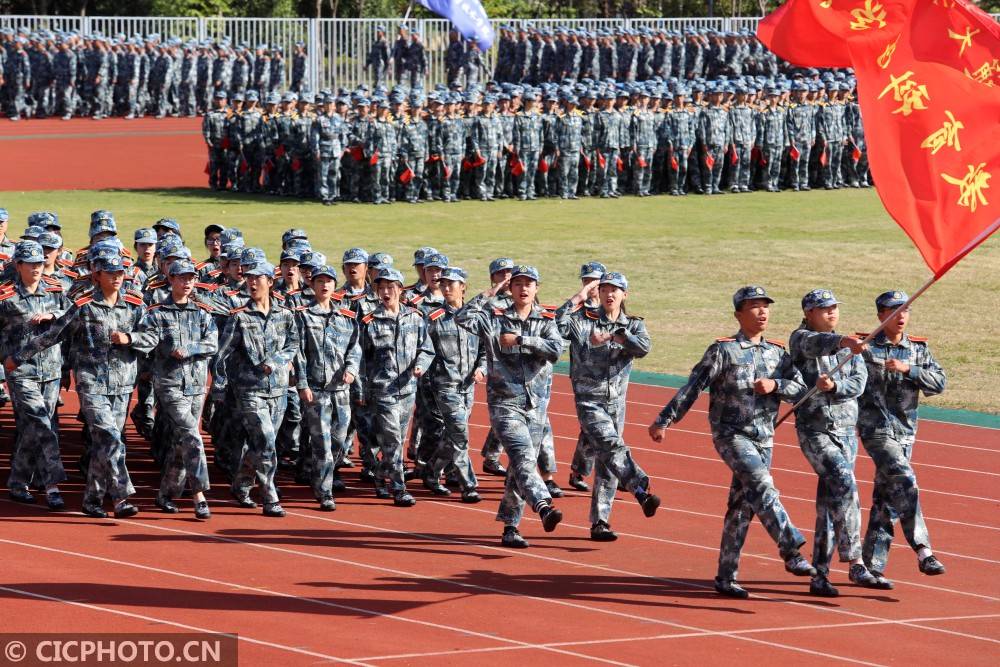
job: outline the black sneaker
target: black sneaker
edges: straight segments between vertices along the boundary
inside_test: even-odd
[[[479,503],[482,499],[480,495],[475,489],[471,489],[462,491],[461,496],[461,502],[469,504]]]
[[[832,585],[826,577],[821,575],[813,576],[810,583],[809,594],[822,597],[838,597],[839,593],[838,589]]]
[[[872,570],[869,570],[870,574],[875,578],[878,584],[875,588],[886,590],[892,590],[894,586],[893,582],[885,577],[883,573]]]
[[[555,481],[550,479],[545,481],[545,484],[548,491],[553,498],[561,498],[564,494],[562,489],[558,485]]]
[[[590,530],[590,539],[599,542],[609,542],[617,540],[618,536],[605,521],[598,521],[597,523],[593,524]]]
[[[82,507],[82,511],[84,514],[93,518],[107,518],[108,516],[107,512],[100,506],[92,503],[84,502]]]
[[[265,503],[262,512],[264,516],[279,518],[284,517],[286,514],[280,503]]]
[[[388,499],[392,497],[392,495],[387,488],[384,483],[376,483],[374,487],[375,493],[376,498],[381,499]]]
[[[168,498],[164,498],[158,495],[155,499],[155,505],[161,509],[165,513],[175,514],[179,512],[178,507]]]
[[[893,584],[883,577],[876,576],[868,570],[865,565],[858,563],[850,566],[849,571],[849,577],[850,581],[859,586],[867,588],[880,589],[886,589],[884,585],[888,584],[890,590]]]
[[[335,471],[334,476],[332,483],[332,491],[336,493],[343,493],[346,489],[346,484],[339,475]]]
[[[503,533],[501,543],[504,547],[524,549],[530,545],[523,537],[515,526],[506,526]]]
[[[585,492],[589,491],[590,489],[589,485],[584,480],[583,476],[576,473],[570,473],[568,481],[568,485],[573,488],[580,491]]]
[[[796,552],[785,560],[785,567],[786,571],[796,576],[814,576],[817,574],[815,569],[809,563],[800,553]]]
[[[498,460],[492,459],[484,459],[482,467],[483,472],[497,476],[506,476],[507,472],[506,468]]]
[[[336,504],[334,499],[331,495],[327,495],[320,499],[319,504],[321,510],[326,511],[336,511]]]
[[[539,516],[543,525],[545,532],[552,532],[561,521],[563,517],[562,512],[550,505],[545,505],[539,512]]]
[[[946,571],[945,567],[933,554],[919,561],[919,571],[927,575],[934,576],[944,574]]]
[[[59,511],[65,509],[65,502],[58,490],[55,490],[46,494],[46,502],[49,509],[55,511]]]
[[[424,478],[423,483],[424,487],[431,491],[434,495],[441,496],[451,496],[451,491],[437,480]]]
[[[36,502],[36,498],[26,489],[9,490],[9,496],[13,501],[24,504],[33,504]]]
[[[200,501],[195,504],[195,517],[200,520],[208,520],[211,516],[211,512],[209,507],[207,501]]]
[[[360,482],[366,482],[373,483],[375,480],[375,476],[370,470],[366,469],[362,469],[359,475]]]
[[[736,582],[732,580],[725,580],[715,577],[714,586],[715,591],[721,595],[738,599],[748,599],[749,593]]]
[[[257,503],[251,499],[249,495],[241,494],[234,492],[233,496],[238,506],[242,508],[253,509],[257,507]]]
[[[636,496],[645,516],[649,518],[653,517],[661,503],[660,499],[657,495],[649,493],[643,493]]]
[[[393,503],[395,506],[402,507],[410,507],[416,504],[416,499],[407,491],[404,490],[399,492],[394,496]]]
[[[116,505],[114,512],[114,516],[119,519],[128,518],[136,515],[139,511],[137,507],[127,502]]]

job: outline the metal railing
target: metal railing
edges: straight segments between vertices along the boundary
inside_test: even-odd
[[[309,58],[308,86],[313,90],[340,87],[352,88],[363,82],[372,84],[372,73],[365,70],[365,61],[376,35],[375,26],[384,26],[391,51],[401,18],[333,19],[260,18],[111,17],[11,15],[0,15],[0,27],[73,31],[86,35],[98,32],[106,36],[124,35],[128,37],[158,34],[162,37],[203,40],[227,38],[235,45],[244,44],[252,49],[261,44],[282,47],[285,57],[286,81],[290,81],[293,47],[296,42],[305,42]],[[706,28],[721,31],[755,30],[760,19],[756,17],[738,17],[716,18],[692,17],[687,18],[597,19],[536,19],[531,22],[537,26],[553,27],[557,25],[586,30],[651,27],[675,30]],[[447,47],[450,22],[444,19],[417,19],[408,21],[408,28],[421,30],[428,64],[425,82],[429,86],[446,81],[444,58]],[[500,25],[517,21],[507,18],[495,18],[491,20],[497,33]],[[482,58],[492,68],[496,46]],[[391,67],[387,80],[390,84],[396,80]],[[1000,14],[993,14],[994,18],[1000,23]]]

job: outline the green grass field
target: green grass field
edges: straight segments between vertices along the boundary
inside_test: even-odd
[[[413,248],[433,245],[470,272],[470,293],[486,287],[488,261],[500,255],[538,266],[542,275],[541,300],[546,303],[559,303],[577,289],[579,264],[596,259],[630,277],[630,311],[645,317],[654,341],[653,351],[638,367],[643,370],[686,375],[712,339],[735,332],[730,296],[739,285],[764,284],[775,299],[770,336],[785,340],[801,317],[799,302],[802,294],[816,287],[831,287],[842,301],[842,331],[867,330],[875,322],[873,298],[886,289],[916,290],[930,273],[904,234],[886,214],[873,190],[640,199],[439,204],[339,205],[328,209],[311,202],[183,190],[149,191],[0,192],[0,204],[11,212],[10,234],[16,236],[29,212],[48,209],[59,214],[68,248],[84,246],[90,211],[101,208],[112,210],[129,245],[132,230],[166,216],[179,219],[196,257],[202,255],[201,229],[211,222],[242,228],[249,244],[261,246],[276,260],[282,231],[290,227],[306,228],[314,246],[338,264],[342,250],[353,245],[391,253],[410,280]],[[1000,333],[1000,240],[993,238],[961,262],[915,305],[910,332],[927,337],[949,376],[949,388],[932,405],[1000,413],[1000,367],[995,350]]]

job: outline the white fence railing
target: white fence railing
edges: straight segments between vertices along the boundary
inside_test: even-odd
[[[364,70],[365,58],[375,38],[375,26],[384,26],[391,45],[401,20],[397,18],[349,19],[272,19],[213,17],[208,18],[0,15],[0,27],[76,31],[81,34],[101,33],[106,36],[124,35],[145,37],[152,34],[198,40],[228,38],[234,45],[245,44],[252,48],[260,44],[283,47],[287,69],[286,78],[289,82],[294,43],[305,42],[309,56],[309,87],[314,90],[342,86],[350,88],[364,82],[371,83],[371,75]],[[689,28],[705,28],[723,31],[755,30],[760,18],[756,17],[613,19],[534,19],[534,25],[552,27],[558,25],[587,30],[618,27],[637,28],[645,26],[673,30]],[[445,81],[444,55],[448,45],[449,21],[442,19],[409,20],[408,27],[421,30],[428,60],[427,84],[431,85]],[[516,21],[508,18],[491,19],[496,31],[502,24]],[[492,69],[496,47],[483,58]],[[993,17],[1000,22],[1000,13]]]

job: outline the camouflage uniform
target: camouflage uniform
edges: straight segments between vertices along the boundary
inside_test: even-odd
[[[817,107],[809,103],[793,103],[789,104],[786,116],[789,140],[799,153],[799,157],[796,161],[790,157],[790,168],[791,184],[794,189],[809,189],[809,168],[811,152],[816,139]]]
[[[871,342],[864,356],[868,371],[868,382],[859,401],[859,431],[863,445],[876,467],[871,511],[863,548],[865,564],[874,572],[884,572],[887,565],[895,520],[899,520],[908,543],[915,550],[931,546],[927,529],[921,512],[916,475],[910,463],[917,426],[917,409],[920,392],[929,397],[944,391],[946,380],[945,373],[931,353],[925,339],[912,337],[904,333],[899,344],[892,344],[881,332]],[[891,359],[903,361],[911,366],[907,374],[887,371],[884,363]]]
[[[323,202],[331,202],[340,198],[340,169],[341,157],[347,142],[348,128],[342,117],[338,113],[317,115],[311,126],[310,140],[313,156],[319,155],[316,167],[316,194]]]
[[[535,110],[529,112],[521,112],[515,117],[513,132],[513,145],[517,158],[523,163],[524,171],[517,184],[517,194],[520,199],[535,199],[535,175],[538,165],[539,154],[542,146],[542,118]]]
[[[717,577],[723,581],[736,581],[740,556],[752,516],[757,515],[785,559],[796,553],[805,540],[789,519],[769,471],[772,455],[774,424],[780,400],[794,401],[805,391],[801,377],[782,345],[765,340],[754,343],[740,331],[734,337],[719,339],[708,348],[702,359],[694,368],[687,382],[660,413],[655,424],[664,428],[682,419],[706,387],[710,393],[709,417],[715,449],[733,473],[721,542]],[[756,395],[753,389],[754,380],[763,378],[773,379],[778,386],[769,395]]]
[[[756,140],[756,132],[757,128],[755,111],[749,104],[734,104],[729,108],[730,130],[732,140],[738,159],[737,164],[733,166],[733,172],[731,178],[731,192],[749,192],[750,188],[752,168],[751,161],[752,150]]]
[[[583,113],[575,109],[560,116],[556,122],[557,144],[559,151],[559,181],[562,199],[576,199],[579,179],[579,170],[580,156],[583,145]]]
[[[828,576],[836,536],[837,551],[842,562],[848,562],[861,557],[860,524],[860,506],[854,471],[857,448],[856,426],[858,413],[857,399],[864,389],[869,374],[861,357],[852,357],[850,361],[831,378],[836,385],[833,391],[818,393],[797,409],[795,423],[801,450],[819,477],[816,504],[817,512],[813,553],[813,565],[821,576]],[[820,374],[825,374],[851,354],[849,350],[838,348],[842,337],[838,334],[811,331],[804,323],[790,337],[790,354],[806,385],[814,386]]]
[[[569,341],[573,358],[571,377],[577,413],[581,427],[587,455],[593,453],[598,460],[590,510],[590,523],[608,522],[619,480],[630,492],[645,493],[650,480],[636,463],[623,439],[628,383],[633,359],[643,357],[649,352],[651,341],[642,319],[621,313],[615,321],[610,320],[602,307],[590,308],[567,301],[556,311],[556,320],[561,334]],[[596,347],[589,341],[593,332],[611,333],[625,337],[624,343],[610,341]]]
[[[525,501],[537,512],[550,505],[551,496],[537,469],[537,459],[547,421],[543,408],[549,397],[552,364],[557,361],[562,350],[563,342],[553,321],[555,315],[535,306],[526,320],[521,320],[512,305],[506,309],[495,307],[481,295],[477,295],[455,314],[459,325],[478,335],[484,344],[487,363],[487,394],[491,425],[508,456],[510,464],[505,483],[505,491],[496,519],[514,527],[520,523]],[[521,336],[521,344],[508,348],[500,347],[499,336],[505,332]]]
[[[701,136],[705,151],[705,155],[701,162],[703,187],[706,194],[721,194],[720,185],[727,147],[732,141],[728,110],[720,105],[710,105],[702,111],[700,124]],[[709,167],[708,156],[712,157],[712,166]]]

